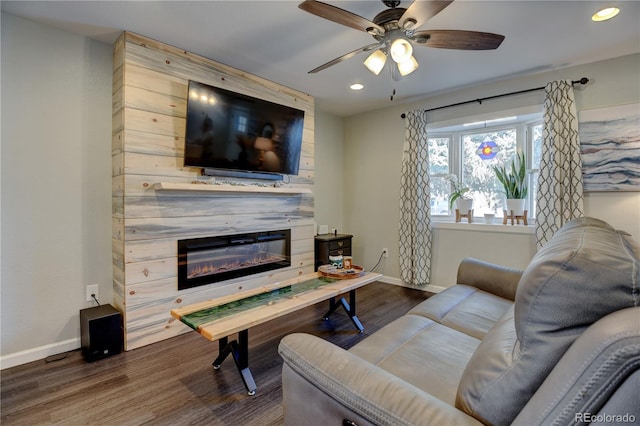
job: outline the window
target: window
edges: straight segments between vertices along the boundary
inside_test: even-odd
[[[428,137],[429,151],[429,157],[431,178],[430,182],[431,200],[431,215],[449,215],[448,204],[448,200],[451,188],[449,182],[446,178],[450,173],[449,157],[451,137]]]
[[[243,115],[238,115],[237,119],[237,123],[236,130],[240,133],[247,133],[248,129],[248,120],[247,116]]]
[[[537,175],[541,156],[542,126],[540,114],[521,117],[511,117],[492,121],[495,125],[489,125],[490,121],[429,130],[428,135],[431,181],[431,213],[433,217],[452,217],[456,209],[449,206],[449,197],[451,190],[450,176],[455,175],[465,186],[470,188],[468,195],[474,199],[474,216],[482,217],[486,213],[493,213],[502,218],[505,198],[501,184],[497,179],[492,167],[510,162],[518,150],[526,153],[529,191],[526,206],[530,218],[535,218],[535,195],[537,188]],[[510,124],[500,124],[508,121]],[[481,149],[488,146],[487,150]]]

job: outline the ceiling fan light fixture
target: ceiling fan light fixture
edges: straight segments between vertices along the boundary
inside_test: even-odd
[[[412,0],[408,7],[400,7],[401,0],[381,0],[388,7],[369,20],[351,12],[320,0],[305,0],[298,6],[302,10],[332,22],[360,31],[364,31],[373,37],[376,42],[342,55],[308,72],[313,74],[326,69],[363,52],[368,52],[369,57],[364,61],[364,65],[375,75],[379,75],[386,65],[388,55],[396,64],[390,64],[389,68],[393,80],[398,81],[400,77],[408,75],[418,68],[418,63],[413,56],[413,45],[456,50],[490,50],[497,49],[505,38],[503,35],[483,32],[462,30],[416,30],[450,5],[454,1]]]
[[[411,44],[407,40],[402,38],[398,38],[391,43],[390,49],[390,53],[392,58],[396,63],[400,63],[405,61],[412,57],[413,50]]]
[[[364,62],[365,67],[375,75],[379,75],[381,71],[384,67],[387,59],[387,55],[381,50],[376,50],[370,54]]]
[[[398,70],[401,76],[406,76],[410,74],[416,70],[419,66],[419,65],[416,59],[412,56],[410,56],[407,60],[400,62],[397,64]]]
[[[599,22],[608,20],[616,16],[620,11],[620,9],[615,7],[610,7],[599,10],[591,17],[592,21]]]

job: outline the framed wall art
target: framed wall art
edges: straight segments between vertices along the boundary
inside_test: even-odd
[[[579,111],[579,131],[583,172],[584,191],[640,191],[640,103]]]

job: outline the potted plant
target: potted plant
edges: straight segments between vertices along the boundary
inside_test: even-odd
[[[523,215],[525,199],[528,191],[526,177],[526,162],[524,153],[516,153],[509,166],[493,166],[493,169],[498,179],[503,186],[507,201],[507,209],[509,215],[512,210],[515,215]]]
[[[472,209],[473,203],[473,199],[467,196],[467,194],[470,190],[470,188],[463,185],[461,181],[457,177],[455,174],[448,175],[448,179],[451,183],[452,187],[452,191],[449,198],[449,206],[450,210],[453,210],[454,201],[461,212],[465,214]]]

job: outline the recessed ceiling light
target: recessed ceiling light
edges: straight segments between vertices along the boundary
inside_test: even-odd
[[[596,22],[605,21],[612,18],[617,15],[620,11],[618,8],[614,7],[608,7],[610,8],[605,8],[600,10],[593,15],[591,19]]]
[[[350,85],[350,89],[356,91],[362,90],[364,87],[364,85],[360,83],[355,83]]]

